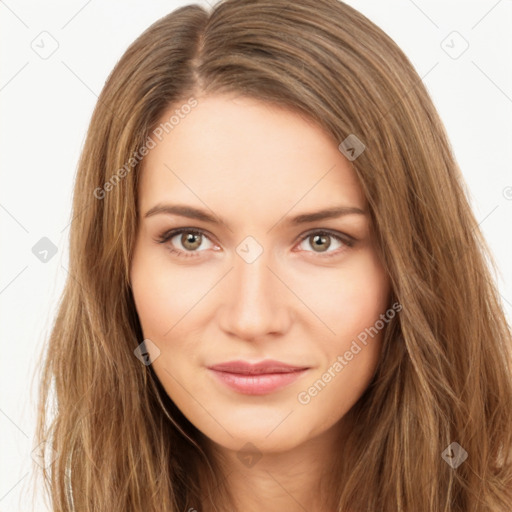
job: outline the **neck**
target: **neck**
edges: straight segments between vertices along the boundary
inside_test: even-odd
[[[340,480],[340,461],[346,429],[339,422],[320,435],[287,452],[267,452],[256,455],[256,459],[244,458],[245,464],[241,462],[239,453],[225,448],[206,438],[207,451],[216,468],[218,484],[210,494],[211,500],[203,499],[202,510],[206,512],[259,512],[263,510],[270,512],[286,510],[290,512],[326,512],[336,510]],[[206,469],[201,468],[201,488],[205,490],[211,487],[213,482],[205,476]]]

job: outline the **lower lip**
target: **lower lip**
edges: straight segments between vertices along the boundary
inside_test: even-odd
[[[229,387],[240,393],[251,395],[264,395],[281,389],[298,379],[306,373],[308,369],[285,373],[263,374],[252,375],[229,373],[210,369],[215,376],[222,382]]]

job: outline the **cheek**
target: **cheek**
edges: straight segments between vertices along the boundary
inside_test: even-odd
[[[330,404],[336,404],[335,409],[337,413],[346,412],[357,400],[367,387],[378,363],[381,347],[384,323],[380,320],[381,314],[385,314],[388,304],[390,287],[388,278],[374,251],[361,251],[343,265],[334,278],[331,269],[323,275],[317,273],[314,289],[311,285],[311,276],[305,284],[309,290],[311,303],[316,305],[315,312],[332,331],[326,337],[324,325],[319,325],[323,335],[314,335],[317,340],[321,340],[321,350],[323,354],[323,364],[316,378],[320,380],[317,388],[311,390],[313,394],[320,391],[324,385],[329,388],[315,404],[322,409]]]
[[[132,289],[138,315],[145,335],[149,337],[154,336],[162,339],[177,322],[198,303],[212,285],[212,278],[205,275],[204,281],[200,276],[195,275],[194,279],[190,279],[190,273],[182,266],[170,264],[166,251],[163,247],[160,251],[148,251],[142,250],[134,256],[131,273]]]
[[[382,345],[383,330],[387,323],[381,320],[381,314],[386,315],[389,297],[389,281],[382,266],[374,253],[366,253],[356,260],[344,278],[338,282],[338,290],[331,291],[341,297],[337,317],[333,318],[334,329],[337,333],[335,343],[325,349],[329,352],[329,367],[332,374],[336,375],[330,390],[334,396],[345,396],[345,403],[339,403],[337,407],[345,412],[358,400],[370,382],[378,363]]]
[[[297,295],[304,297],[306,303],[311,306],[312,311],[317,315],[330,330],[330,334],[326,331],[330,343],[336,340],[344,342],[352,336],[357,336],[361,331],[375,323],[381,313],[385,312],[389,298],[389,281],[382,266],[373,251],[361,250],[337,269],[328,268],[316,269],[314,275],[310,272],[304,275],[296,288],[298,291]]]
[[[365,329],[375,324],[381,314],[385,312],[389,298],[389,285],[388,280],[380,264],[374,260],[373,255],[368,254],[358,262],[357,267],[342,283],[338,292],[343,300],[338,322],[349,327],[352,335],[356,335]]]
[[[173,306],[170,302],[173,296],[169,289],[162,285],[162,279],[158,280],[154,276],[152,271],[142,271],[140,274],[135,271],[132,283],[132,288],[137,311],[142,328],[145,337],[162,337],[172,326],[171,322],[172,320],[170,313]]]

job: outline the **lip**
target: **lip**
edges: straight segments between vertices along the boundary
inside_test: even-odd
[[[270,360],[266,360],[256,363],[252,363],[245,361],[231,361],[207,367],[217,379],[225,385],[238,392],[250,395],[264,395],[279,390],[290,384],[305,374],[309,369],[309,367],[291,365],[280,361]]]

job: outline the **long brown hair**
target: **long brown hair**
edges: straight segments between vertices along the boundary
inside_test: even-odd
[[[223,92],[247,96],[297,111],[323,127],[337,146],[352,134],[364,144],[365,150],[351,162],[368,201],[381,259],[390,277],[394,298],[403,308],[386,329],[383,354],[372,383],[351,410],[357,426],[342,447],[337,487],[338,511],[467,512],[508,512],[512,503],[512,340],[492,271],[497,268],[469,205],[468,193],[441,122],[424,85],[408,59],[391,38],[360,13],[339,0],[228,0],[217,3],[209,13],[197,4],[179,8],[150,26],[126,51],[107,80],[94,111],[79,164],[74,191],[69,274],[48,343],[41,372],[37,440],[52,448],[56,459],[41,472],[54,511],[184,511],[190,508],[224,510],[212,497],[214,489],[224,489],[213,460],[205,454],[202,434],[173,405],[150,367],[133,355],[143,338],[130,287],[129,270],[137,226],[137,189],[144,151],[163,113],[172,105],[192,104],[206,95]],[[459,447],[467,452],[467,459],[455,468],[443,457]]]

